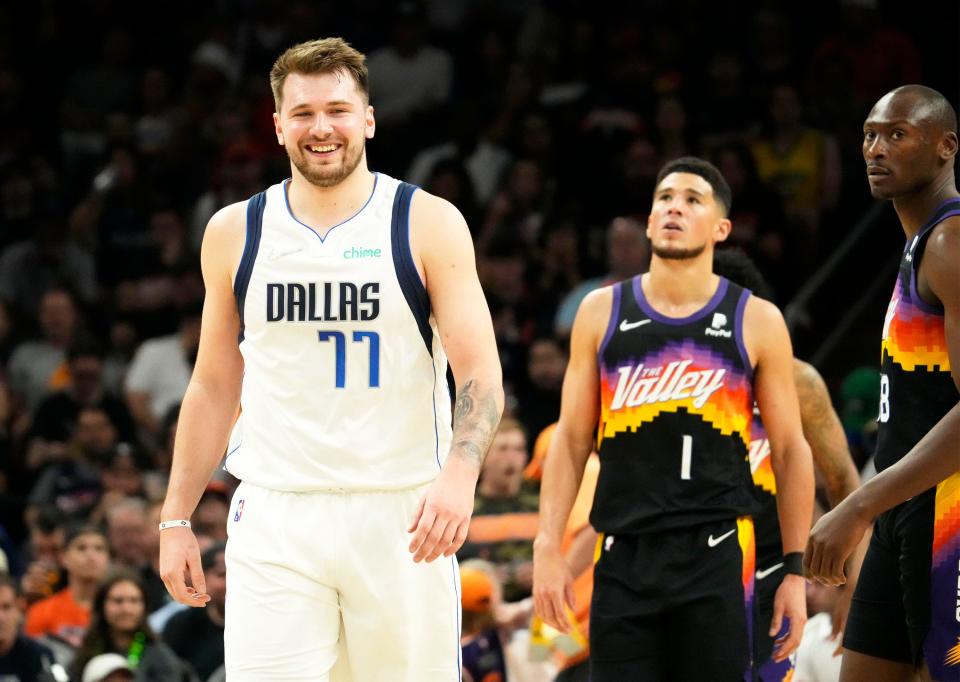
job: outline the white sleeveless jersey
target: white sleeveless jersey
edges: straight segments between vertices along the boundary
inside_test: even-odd
[[[293,216],[286,197],[287,182],[273,186],[248,201],[246,242],[234,285],[241,322],[240,347],[244,362],[240,417],[232,433],[225,468],[237,477],[261,487],[289,491],[402,489],[420,485],[434,478],[447,455],[451,438],[450,396],[446,376],[447,364],[425,288],[410,253],[408,215],[415,187],[378,173],[370,198],[355,216],[329,230],[323,239]]]

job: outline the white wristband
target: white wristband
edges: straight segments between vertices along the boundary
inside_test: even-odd
[[[161,531],[170,528],[177,527],[181,527],[190,528],[191,524],[189,520],[181,519],[174,519],[176,520],[161,521],[159,524],[159,530]]]

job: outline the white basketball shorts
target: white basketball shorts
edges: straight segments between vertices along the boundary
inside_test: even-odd
[[[410,535],[406,532],[426,486],[401,491],[292,493],[259,488],[244,481],[233,496],[228,523],[225,649],[227,681],[302,680],[344,682],[452,682],[461,680],[459,569],[454,556],[415,564],[408,549]]]

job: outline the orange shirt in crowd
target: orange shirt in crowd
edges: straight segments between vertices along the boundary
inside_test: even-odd
[[[28,609],[24,629],[26,634],[31,637],[39,637],[45,635],[53,635],[75,646],[79,647],[90,621],[90,609],[82,605],[75,600],[70,590],[66,588],[35,603]]]

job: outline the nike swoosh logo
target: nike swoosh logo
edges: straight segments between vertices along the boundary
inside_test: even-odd
[[[275,251],[268,254],[268,260],[274,261],[283,257],[287,256],[292,255],[299,252],[304,250],[303,247],[300,247],[295,249],[277,252]]]
[[[765,578],[779,569],[784,565],[782,561],[765,569],[757,570],[755,575],[757,580],[761,580]]]
[[[716,538],[715,539],[711,533],[708,537],[708,547],[715,547],[723,541],[728,537],[735,533],[737,529],[735,528],[722,535]]]
[[[628,322],[625,318],[621,323],[619,328],[621,332],[626,332],[643,325],[650,323],[653,320],[647,319],[641,320],[634,322]]]

